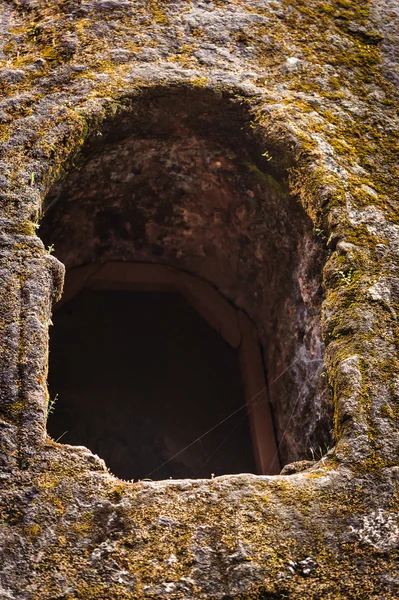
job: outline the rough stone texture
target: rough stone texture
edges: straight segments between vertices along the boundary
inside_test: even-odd
[[[398,141],[397,91],[394,84],[398,77],[398,1],[296,0],[252,0],[172,2],[3,0],[0,6],[0,78],[3,95],[0,104],[0,340],[0,465],[1,469],[0,596],[13,599],[196,598],[398,598],[398,512],[398,278],[399,224],[397,215]],[[131,484],[114,479],[89,451],[56,444],[45,435],[46,406],[47,332],[53,302],[61,292],[63,269],[35,234],[46,193],[69,171],[65,181],[72,183],[71,196],[60,197],[58,219],[88,210],[89,202],[68,206],[78,187],[73,165],[84,142],[83,154],[115,124],[116,132],[144,100],[161,89],[166,97],[212,97],[212,110],[230,103],[243,107],[252,137],[241,152],[251,152],[252,170],[239,167],[230,153],[239,134],[230,130],[223,141],[223,123],[206,152],[213,161],[225,149],[222,187],[235,207],[237,185],[244,184],[273,215],[271,197],[286,207],[295,199],[299,209],[286,213],[301,222],[300,236],[285,217],[287,248],[296,248],[295,284],[290,283],[286,298],[316,298],[317,270],[310,276],[302,239],[312,248],[322,247],[324,301],[322,319],[327,378],[334,405],[334,447],[311,468],[307,462],[284,469],[287,474],[275,477],[229,476],[211,480]],[[267,347],[266,304],[254,300],[243,271],[236,289],[227,271],[222,291],[236,303],[238,291],[245,289],[241,304],[259,324]],[[139,249],[149,258],[151,235],[176,235],[161,247],[166,260],[179,259],[170,250],[182,242],[175,229],[148,217],[152,200],[146,183],[141,212],[152,232]],[[182,158],[198,156],[200,169],[212,179],[217,173],[202,161],[201,141],[187,128],[193,147]],[[305,324],[304,349],[319,341],[317,306],[310,301],[316,312]],[[120,141],[126,152],[147,151],[142,129]],[[290,374],[289,411],[294,411],[297,384],[321,373]],[[127,243],[114,238],[84,251],[118,252]],[[277,428],[290,424],[291,445],[297,433],[274,399]],[[316,422],[329,413],[324,395],[315,395]],[[199,272],[188,242],[181,250],[187,268]],[[59,237],[65,260],[82,261]],[[168,158],[173,147],[157,139],[158,156]],[[253,281],[264,287],[260,267],[253,257]],[[180,206],[198,213],[198,201],[193,196]],[[87,164],[107,164],[98,140],[98,155]],[[298,346],[287,329],[278,339],[291,339],[290,357]],[[311,408],[310,386],[298,399]],[[218,278],[204,261],[204,277]],[[265,219],[270,244],[278,240]],[[263,224],[257,215],[252,230],[253,234]],[[196,220],[192,232],[205,236]],[[174,146],[182,150],[182,133]],[[280,184],[277,193],[268,175]],[[123,193],[113,209],[118,212]]]
[[[248,124],[248,113],[200,89],[193,93],[183,89],[172,91],[156,88],[135,102],[134,109],[123,119],[115,119],[97,136],[90,140],[68,176],[47,195],[39,234],[46,246],[54,246],[56,255],[68,268],[103,260],[125,260],[163,263],[186,270],[210,282],[238,307],[243,308],[256,324],[263,344],[282,462],[292,461],[304,456],[311,447],[330,445],[331,402],[322,376],[324,347],[321,338],[321,269],[324,250],[310,220],[289,195],[287,183],[277,169],[271,170]]]

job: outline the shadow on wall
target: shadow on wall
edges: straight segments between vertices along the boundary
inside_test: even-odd
[[[289,162],[281,149],[258,136],[243,103],[207,90],[176,88],[153,88],[133,99],[131,106],[125,113],[106,123],[89,137],[74,165],[47,195],[40,232],[45,245],[54,245],[57,258],[69,268],[105,261],[136,261],[161,263],[192,273],[215,286],[232,304],[241,309],[256,323],[262,345],[276,432],[282,463],[306,457],[310,448],[330,443],[331,407],[324,378],[320,376],[323,370],[323,348],[320,325],[322,247],[305,212],[289,192],[286,172]]]

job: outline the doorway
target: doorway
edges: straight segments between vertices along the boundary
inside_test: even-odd
[[[229,346],[181,295],[174,293],[83,290],[55,313],[50,350],[50,394],[58,398],[48,422],[48,431],[56,439],[63,434],[63,442],[86,446],[103,458],[112,472],[123,479],[208,477],[227,473],[256,472],[237,350]],[[202,438],[200,437],[219,423],[222,423]]]

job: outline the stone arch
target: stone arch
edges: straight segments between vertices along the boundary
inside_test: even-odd
[[[282,462],[304,458],[309,448],[329,441],[331,409],[324,379],[320,376],[323,370],[323,347],[320,323],[322,293],[321,286],[322,247],[310,219],[287,186],[287,169],[292,165],[288,154],[275,141],[259,139],[252,127],[251,116],[243,101],[211,91],[177,87],[173,88],[155,87],[136,96],[124,113],[105,122],[90,135],[64,178],[55,184],[46,196],[40,234],[46,246],[55,246],[55,254],[69,269],[101,261],[154,262],[186,271],[209,282],[256,324],[263,349],[271,403]]]

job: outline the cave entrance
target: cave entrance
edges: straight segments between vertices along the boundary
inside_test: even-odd
[[[209,284],[184,272],[160,265],[109,262],[105,264],[94,264],[68,271],[63,300],[55,312],[51,341],[49,389],[51,397],[57,397],[55,408],[49,415],[48,430],[54,439],[63,438],[63,442],[86,446],[103,458],[112,472],[124,479],[207,477],[224,474],[245,472],[274,473],[278,471],[278,461],[259,344],[254,326],[242,311],[237,311]]]
[[[90,269],[100,264],[133,263],[160,265],[194,276],[219,292],[229,306],[254,324],[260,341],[281,464],[308,458],[310,449],[331,445],[331,403],[326,380],[322,375],[324,350],[321,331],[322,275],[325,253],[322,242],[300,200],[291,193],[288,183],[293,154],[290,143],[261,125],[255,125],[244,99],[215,91],[175,85],[154,87],[138,92],[120,113],[99,124],[93,122],[91,131],[64,177],[55,182],[44,200],[40,234],[45,246],[55,248],[55,256],[64,263],[69,274],[77,268]],[[260,462],[263,452],[258,452],[257,469],[259,473],[269,472]],[[266,436],[251,433],[256,446]]]

